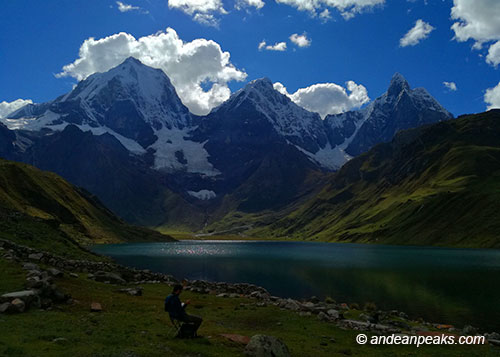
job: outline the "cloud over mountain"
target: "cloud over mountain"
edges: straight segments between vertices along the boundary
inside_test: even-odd
[[[231,93],[227,83],[232,80],[241,81],[247,77],[245,72],[236,68],[230,61],[230,53],[223,51],[217,42],[201,38],[185,43],[171,27],[164,32],[159,32],[153,35],[138,38],[123,32],[100,39],[90,38],[84,41],[79,50],[79,58],[73,62],[63,67],[63,71],[56,76],[62,77],[69,76],[81,80],[96,72],[104,72],[116,66],[132,55],[148,66],[162,69],[170,78],[179,96],[183,102],[193,113],[201,115],[206,114],[214,107],[228,99]]]
[[[487,89],[484,98],[485,101],[488,105],[488,109],[500,108],[500,81],[497,86],[493,87],[494,88]]]
[[[363,85],[359,85],[352,81],[347,81],[347,89],[335,83],[318,83],[305,88],[301,88],[291,95],[282,83],[278,82],[274,84],[274,88],[281,93],[288,96],[298,105],[310,111],[319,113],[322,118],[329,114],[338,114],[350,110],[359,108],[370,100],[366,89]]]
[[[7,101],[0,102],[0,118],[2,118],[16,110],[28,104],[33,104],[32,100],[17,99],[17,100],[10,102],[5,102]]]

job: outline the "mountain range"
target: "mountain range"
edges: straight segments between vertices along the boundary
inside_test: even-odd
[[[265,78],[251,82],[205,116],[195,116],[183,105],[169,79],[163,71],[146,66],[133,57],[105,73],[97,73],[80,82],[72,91],[50,102],[39,104],[29,104],[0,120],[0,157],[32,164],[41,169],[55,172],[74,184],[94,194],[110,209],[128,222],[164,229],[206,230],[231,228],[237,225],[245,225],[250,216],[265,221],[276,214],[285,215],[317,194],[330,179],[331,174],[355,156],[367,151],[376,144],[390,141],[398,131],[454,118],[423,88],[412,89],[402,75],[396,73],[390,83],[388,91],[361,110],[327,116],[323,121],[318,114],[307,111],[273,88],[272,82]]]

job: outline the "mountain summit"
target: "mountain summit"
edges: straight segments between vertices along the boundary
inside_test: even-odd
[[[348,112],[336,115],[330,115],[325,118],[325,122],[331,142],[341,148],[350,158],[367,151],[376,144],[390,141],[398,131],[412,128],[445,120],[452,119],[453,115],[445,109],[423,88],[412,89],[406,79],[397,72],[392,78],[387,92],[361,110]]]
[[[392,78],[390,82],[390,84],[387,93],[388,96],[395,96],[399,95],[402,91],[406,90],[408,91],[410,90],[410,86],[406,79],[399,73],[395,73]]]

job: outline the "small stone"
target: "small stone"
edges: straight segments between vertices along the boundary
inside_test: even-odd
[[[90,311],[93,312],[101,312],[103,310],[101,304],[97,302],[92,302],[91,304]]]
[[[69,273],[69,276],[75,278],[79,278],[79,275],[75,273]]]
[[[68,342],[69,341],[65,338],[59,337],[60,338],[56,338],[52,340],[53,343],[62,344],[64,344]]]

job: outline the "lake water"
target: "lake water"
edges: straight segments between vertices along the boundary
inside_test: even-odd
[[[331,297],[339,302],[375,303],[380,309],[389,310],[395,309],[406,312],[412,318],[423,317],[426,321],[448,323],[460,326],[468,324],[488,330],[500,331],[500,250],[460,249],[298,242],[230,241],[181,241],[173,243],[146,243],[94,246],[93,251],[111,257],[121,264],[173,275],[177,278],[200,279],[211,281],[240,282],[252,283],[264,287],[273,295],[300,299],[315,295],[320,298]]]

